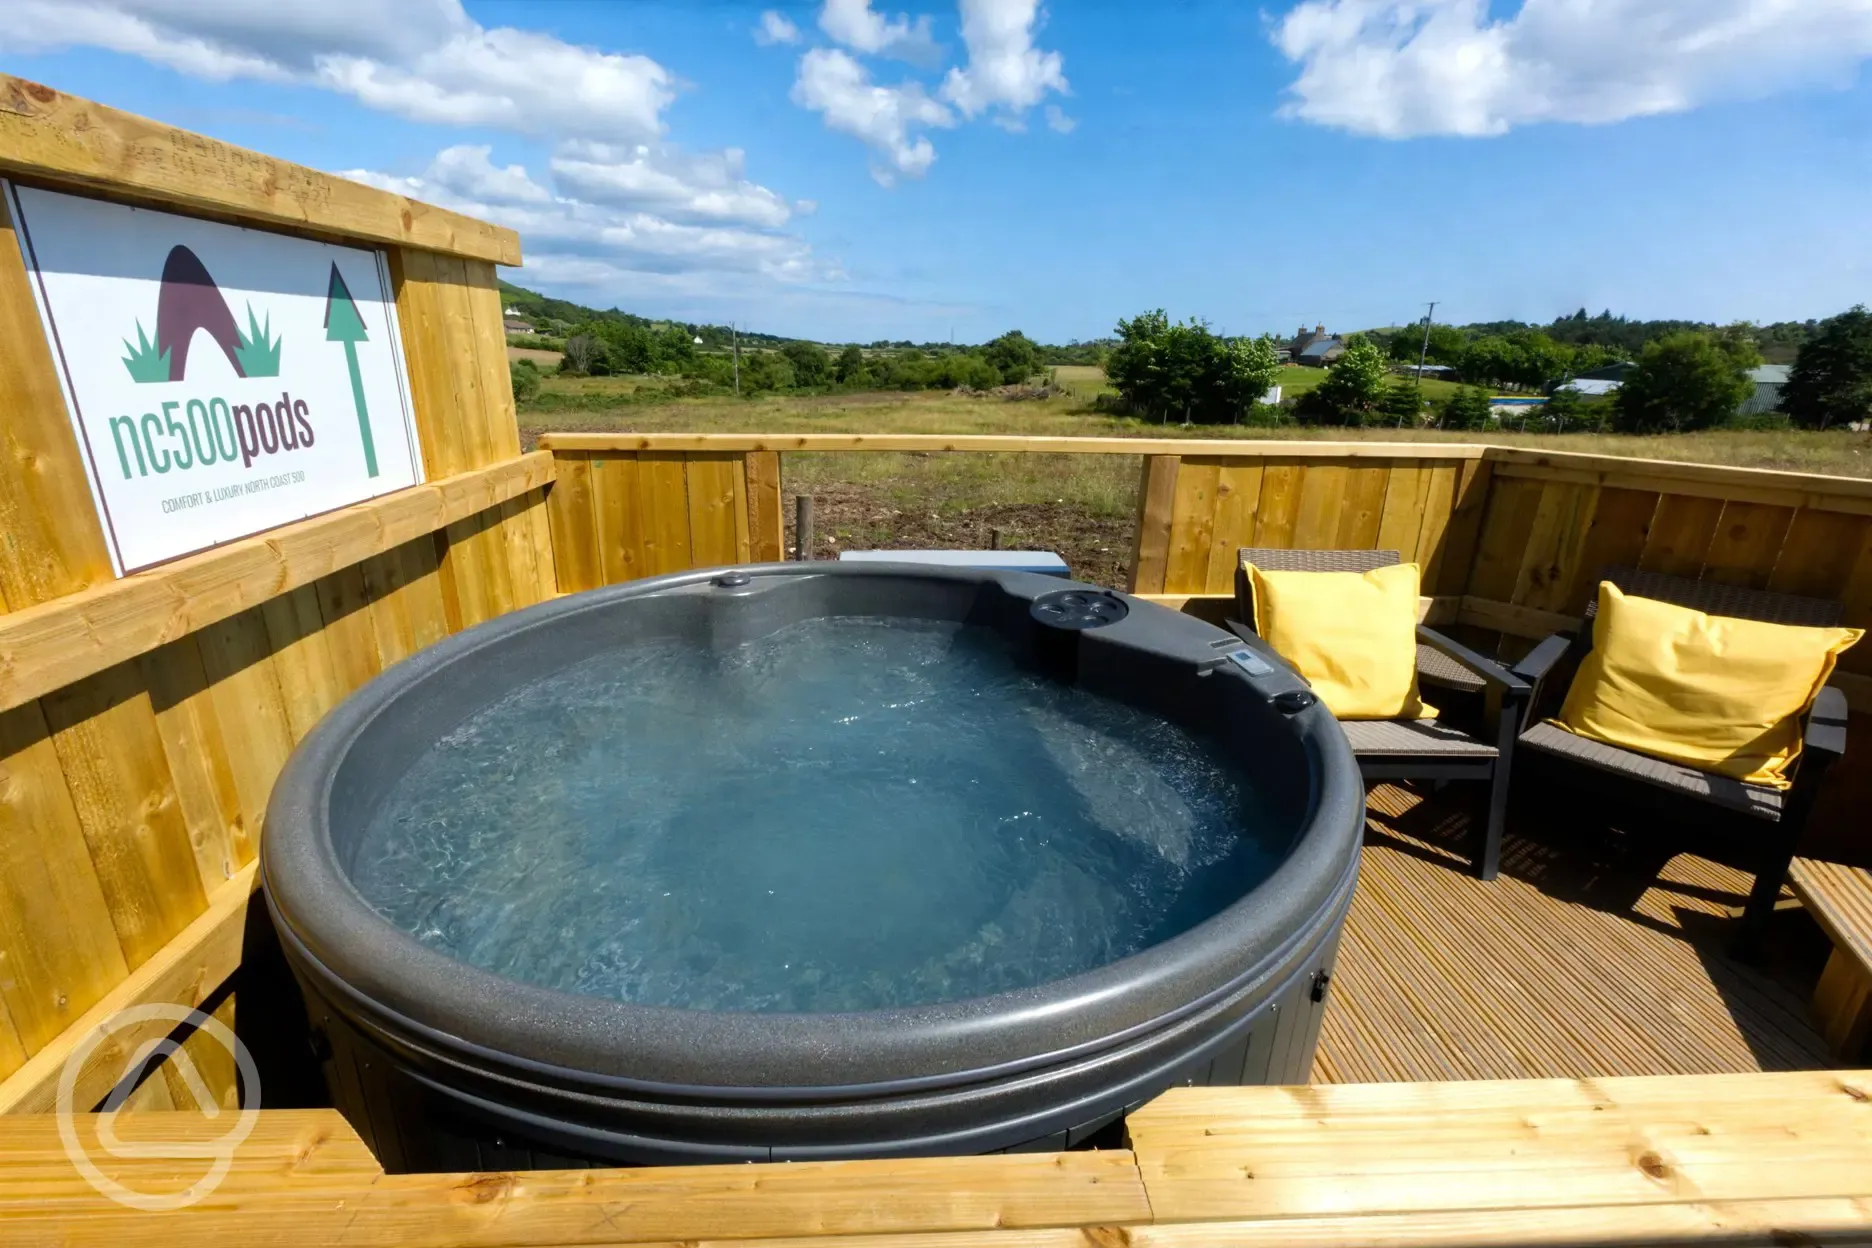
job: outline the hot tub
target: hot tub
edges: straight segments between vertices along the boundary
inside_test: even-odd
[[[302,742],[277,783],[267,816],[262,866],[269,907],[303,994],[332,1098],[391,1170],[490,1169],[1058,1149],[1119,1139],[1123,1114],[1171,1085],[1306,1082],[1357,862],[1364,791],[1340,728],[1293,674],[1215,627],[1129,597],[1029,573],[811,562],[659,577],[560,599],[470,629],[393,668],[342,704]]]

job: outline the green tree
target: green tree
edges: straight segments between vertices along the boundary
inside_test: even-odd
[[[740,372],[743,393],[790,389],[794,384],[793,365],[786,356],[778,352],[761,350],[742,353]]]
[[[1619,431],[1632,433],[1681,432],[1713,427],[1729,419],[1754,389],[1747,372],[1760,362],[1751,341],[1738,332],[1680,331],[1646,345],[1614,398],[1614,425]]]
[[[814,387],[826,384],[832,378],[832,362],[826,351],[815,343],[799,341],[785,343],[780,352],[792,364],[793,384],[802,387]]]
[[[510,379],[513,396],[517,403],[524,403],[538,395],[542,385],[540,370],[532,359],[521,359],[510,362]]]
[[[1003,384],[1019,384],[1031,378],[1039,369],[1039,358],[1036,345],[1017,329],[1002,335],[988,343],[981,354],[998,372]]]
[[[1488,389],[1478,386],[1465,386],[1447,398],[1439,411],[1438,426],[1448,430],[1474,431],[1488,428],[1493,420]]]
[[[567,339],[560,363],[560,371],[569,375],[580,376],[589,374],[598,360],[601,349],[596,339],[589,334],[579,333],[571,336]]]
[[[1864,305],[1857,305],[1846,312],[1821,322],[1811,337],[1801,345],[1780,402],[1780,408],[1797,426],[1821,430],[1865,419],[1872,410],[1872,315]]]
[[[1474,385],[1504,386],[1515,383],[1525,371],[1526,365],[1520,346],[1510,338],[1500,335],[1487,335],[1467,343],[1456,366],[1464,382]]]
[[[1160,309],[1118,323],[1118,344],[1108,353],[1105,372],[1130,409],[1166,421],[1173,417],[1191,422],[1218,423],[1238,421],[1250,413],[1279,375],[1278,359],[1271,339],[1229,340],[1216,336],[1200,320],[1176,325]]]
[[[1329,366],[1326,377],[1318,386],[1301,397],[1295,408],[1302,419],[1322,424],[1354,426],[1370,423],[1379,418],[1385,398],[1387,370],[1385,358],[1374,343],[1361,338],[1353,341],[1342,356]]]
[[[1394,382],[1387,383],[1380,405],[1379,419],[1385,424],[1401,428],[1414,428],[1422,422],[1423,402],[1419,388],[1412,382]]]
[[[846,346],[838,356],[834,366],[835,378],[840,385],[857,385],[863,381],[866,370],[866,362],[862,349],[855,344]]]
[[[1399,329],[1392,337],[1390,343],[1391,359],[1415,365],[1422,359],[1429,363],[1457,366],[1467,342],[1467,336],[1458,327],[1434,323],[1429,327],[1427,353],[1425,349],[1425,334],[1423,326],[1419,324]]]

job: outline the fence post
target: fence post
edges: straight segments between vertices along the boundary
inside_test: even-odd
[[[1164,589],[1172,525],[1174,497],[1181,458],[1177,455],[1146,455],[1144,459],[1138,494],[1138,514],[1136,542],[1131,563],[1131,593],[1163,593]]]
[[[813,559],[813,522],[813,497],[803,494],[796,497],[796,559],[800,561],[808,561]]]

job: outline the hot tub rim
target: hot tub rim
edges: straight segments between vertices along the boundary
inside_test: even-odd
[[[301,969],[377,1005],[377,1012],[481,1051],[566,1072],[681,1087],[823,1089],[929,1078],[949,1081],[1039,1054],[1105,1045],[1279,959],[1282,950],[1329,915],[1342,878],[1355,873],[1364,787],[1342,730],[1321,705],[1284,717],[1313,761],[1310,809],[1285,858],[1266,879],[1219,913],[1176,936],[1101,967],[1011,992],[874,1011],[811,1014],[692,1010],[582,996],[502,976],[427,947],[377,912],[350,881],[331,838],[330,795],[352,745],[411,687],[435,672],[565,616],[708,582],[726,570],[717,567],[650,578],[571,595],[501,616],[437,643],[372,680],[325,717],[295,750],[273,789],[262,848],[262,875],[274,920],[311,958]],[[1063,587],[1058,577],[895,564],[791,563],[739,567],[752,576],[895,576],[998,584],[1024,598]],[[1202,641],[1228,635],[1202,622],[1126,596],[1134,614]],[[1290,671],[1251,683],[1230,668],[1222,677],[1254,684],[1244,697],[1305,687]],[[730,1062],[737,1078],[719,1078]]]

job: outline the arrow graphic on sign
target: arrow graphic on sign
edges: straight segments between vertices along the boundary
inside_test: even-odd
[[[378,469],[367,405],[356,352],[356,343],[369,341],[364,322],[337,266],[334,262],[331,269],[325,320],[328,341],[343,342],[359,424],[368,477],[377,477]]]

